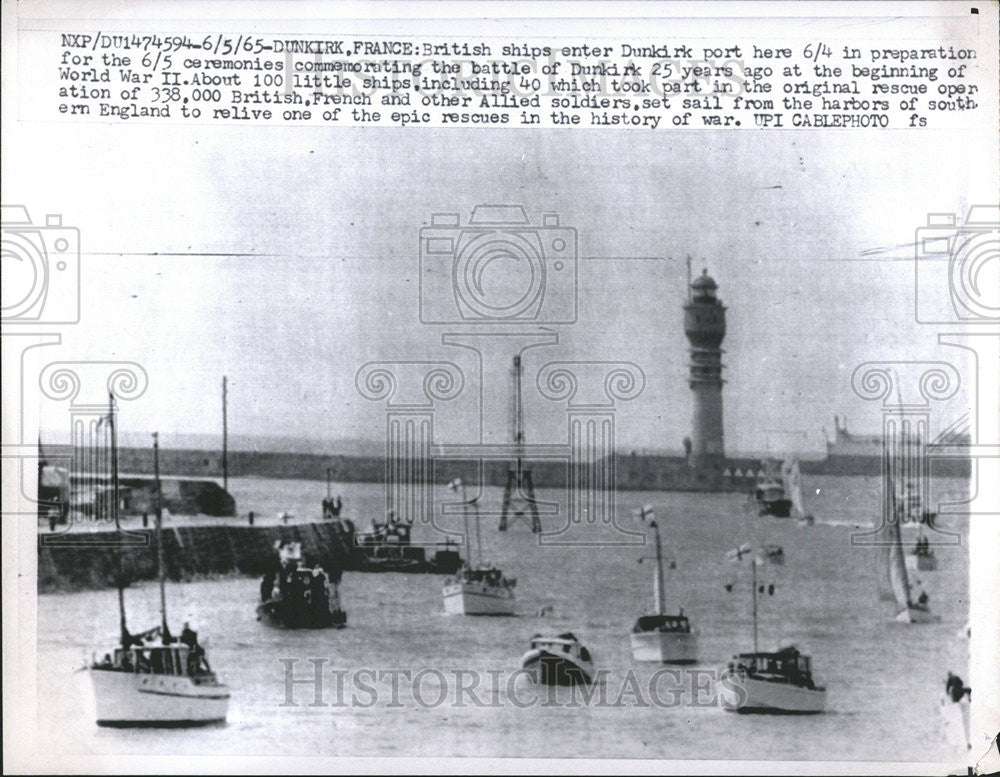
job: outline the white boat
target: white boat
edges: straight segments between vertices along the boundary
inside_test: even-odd
[[[939,623],[942,617],[930,611],[928,594],[922,591],[918,596],[914,597],[907,569],[901,536],[900,521],[903,512],[898,506],[896,500],[896,491],[892,484],[891,461],[888,461],[888,492],[887,518],[883,523],[879,537],[878,569],[880,598],[895,602],[896,610],[894,621],[902,623]]]
[[[654,518],[650,522],[655,537],[654,602],[654,613],[640,616],[634,624],[630,638],[633,659],[637,661],[649,661],[661,663],[692,663],[697,660],[698,642],[697,632],[692,630],[689,619],[680,608],[676,615],[666,613],[664,603],[664,582],[662,546],[657,522]],[[652,508],[643,508],[640,514],[643,518],[652,516]]]
[[[739,562],[747,555],[750,559],[752,578],[753,651],[737,654],[722,673],[721,684],[724,691],[720,696],[724,710],[742,713],[798,714],[816,714],[824,711],[826,703],[826,688],[816,682],[812,674],[811,658],[792,646],[785,647],[775,652],[761,652],[758,647],[758,590],[757,567],[762,560],[746,544],[728,554],[730,559]],[[767,585],[767,590],[773,593],[773,585]]]
[[[445,613],[456,615],[513,615],[515,598],[514,593],[515,580],[505,578],[500,570],[490,567],[471,568],[465,565],[443,588]]]
[[[516,579],[505,577],[500,569],[483,562],[477,498],[467,499],[465,486],[461,479],[456,479],[449,484],[450,489],[456,491],[461,490],[468,563],[443,585],[442,591],[445,613],[452,615],[513,615],[515,611],[515,593]],[[472,564],[468,509],[471,505],[476,511],[475,519],[478,553],[478,564]]]
[[[204,648],[198,643],[197,635],[186,622],[179,639],[172,637],[167,626],[162,536],[162,501],[159,479],[158,444],[154,433],[154,465],[156,477],[156,523],[157,567],[160,586],[161,625],[135,637],[128,632],[124,607],[123,576],[119,569],[118,584],[121,642],[99,661],[93,660],[87,668],[91,682],[97,725],[112,727],[180,727],[222,723],[226,721],[230,692],[209,666]],[[120,534],[117,452],[114,401],[112,394],[109,414],[101,420],[110,424],[112,482],[114,491],[113,516],[116,529]]]
[[[89,669],[96,709],[96,725],[104,727],[184,727],[224,723],[226,719],[230,693],[211,670],[200,648],[177,643],[165,644],[161,641],[156,645],[130,645],[128,649],[117,647],[100,662],[93,662]]]
[[[726,692],[720,695],[724,710],[741,713],[786,714],[817,714],[825,711],[826,697],[826,688],[816,685],[812,677],[810,658],[801,654],[796,648],[790,646],[773,653],[763,652],[742,653],[734,657],[722,676],[722,685]]]
[[[522,656],[521,666],[536,684],[553,685],[578,685],[591,683],[594,678],[594,669],[591,654],[572,633],[567,632],[554,637],[536,635],[532,638],[530,649]]]

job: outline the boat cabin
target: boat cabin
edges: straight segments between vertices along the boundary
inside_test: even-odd
[[[170,644],[172,645],[132,646],[126,649],[119,647],[115,649],[113,655],[107,653],[102,662],[95,663],[93,668],[113,671],[197,677],[211,675],[212,671],[202,650],[198,646],[194,649],[185,644]]]
[[[815,688],[811,671],[811,658],[802,654],[794,647],[788,647],[773,653],[763,652],[740,653],[729,665],[730,671],[744,670],[751,679],[790,684],[811,689]]]
[[[691,633],[690,624],[687,616],[680,614],[676,615],[648,615],[639,617],[633,627],[633,633],[658,632],[681,633]]]
[[[766,482],[757,486],[755,493],[755,499],[760,502],[774,502],[785,498],[785,491],[783,485],[777,482]]]
[[[575,635],[567,632],[556,637],[546,637],[536,634],[531,641],[531,649],[544,650],[551,654],[567,654],[586,662],[591,662],[591,656],[587,648],[581,645]]]

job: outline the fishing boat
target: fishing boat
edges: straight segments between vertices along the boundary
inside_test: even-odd
[[[889,487],[883,490],[889,500],[884,513],[885,517],[878,538],[878,579],[881,598],[895,602],[896,608],[895,621],[903,623],[935,623],[941,620],[940,616],[930,611],[928,594],[924,590],[915,598],[907,570],[901,536],[900,521],[903,513],[896,501],[896,490],[892,486],[892,462],[887,460],[887,467]]]
[[[723,671],[721,681],[726,693],[720,694],[724,710],[742,713],[792,714],[817,714],[825,711],[826,689],[817,683],[812,674],[811,657],[803,654],[794,646],[784,647],[774,652],[760,651],[758,641],[758,583],[757,568],[761,558],[745,543],[739,548],[729,553],[730,560],[741,561],[744,555],[749,557],[752,571],[753,652],[738,653]],[[767,590],[773,594],[773,586],[768,585]]]
[[[445,612],[454,615],[514,615],[514,608],[516,579],[506,578],[501,570],[490,564],[483,562],[480,526],[476,497],[468,500],[464,483],[458,478],[448,485],[451,490],[461,492],[468,562],[451,578],[446,581],[442,590]],[[473,565],[470,542],[469,507],[475,508],[475,516],[478,564]]]
[[[124,602],[124,577],[119,554],[118,592],[121,642],[104,655],[103,660],[93,660],[87,668],[91,683],[98,727],[183,727],[225,723],[231,693],[210,668],[204,647],[198,643],[197,633],[186,623],[179,639],[172,637],[167,624],[162,533],[162,502],[159,476],[158,445],[154,433],[154,466],[156,481],[155,505],[156,523],[157,567],[160,591],[161,625],[139,635],[131,635],[127,629]],[[117,533],[122,536],[119,513],[117,446],[114,399],[111,394],[109,414],[100,420],[110,426],[111,482],[116,495],[110,506]]]
[[[591,655],[588,649],[582,645],[573,633],[567,632],[553,637],[537,634],[532,637],[529,650],[522,656],[521,665],[535,684],[568,686],[590,684],[594,678],[594,669]]]
[[[278,555],[278,564],[262,578],[260,590],[261,601],[257,608],[257,619],[270,626],[291,629],[342,628],[346,626],[347,616],[340,603],[338,580],[328,574],[320,567],[307,567],[303,562],[300,542],[278,541],[275,545]]]
[[[667,614],[664,602],[664,580],[662,544],[657,522],[651,509],[647,506],[640,511],[640,517],[644,520],[648,518],[655,537],[654,602],[654,612],[639,617],[634,624],[630,636],[633,659],[637,661],[650,661],[664,663],[692,663],[696,661],[698,635],[692,629],[689,619],[680,607],[677,614]],[[640,563],[645,559],[639,558]]]
[[[792,501],[788,498],[784,483],[773,464],[768,464],[763,469],[763,473],[756,485],[752,497],[760,516],[768,515],[785,519],[791,515]]]

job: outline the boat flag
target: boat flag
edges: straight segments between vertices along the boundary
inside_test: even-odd
[[[748,555],[751,551],[751,546],[745,543],[737,548],[730,550],[727,554],[727,560],[736,563],[741,562],[744,555]]]
[[[655,513],[652,505],[647,504],[633,511],[634,517],[641,521],[651,520],[655,518]]]
[[[461,478],[456,478],[448,484],[448,488],[453,491],[458,491],[462,486],[462,482]]]

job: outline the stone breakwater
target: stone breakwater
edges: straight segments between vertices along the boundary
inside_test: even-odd
[[[203,525],[170,527],[163,530],[166,578],[178,581],[229,575],[262,575],[275,558],[275,541],[285,539],[301,543],[304,556],[310,564],[318,564],[335,575],[341,571],[358,567],[357,555],[339,522],[326,522],[268,526]],[[152,529],[125,530],[120,537],[113,532],[46,534],[39,536],[38,570],[38,589],[41,593],[112,587],[116,585],[120,565],[125,583],[156,579],[156,554],[155,536]]]

